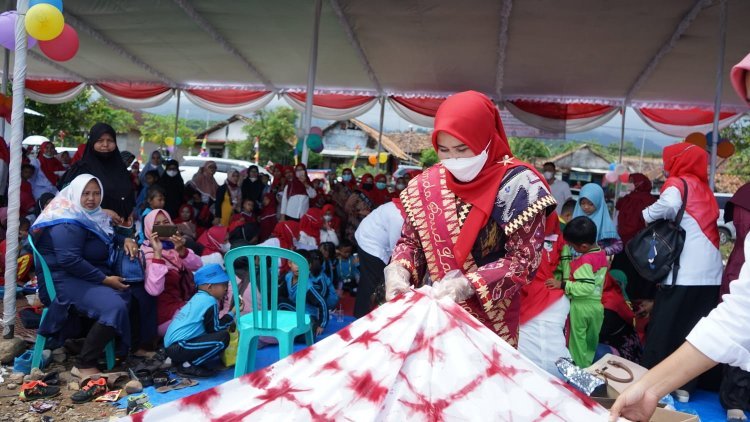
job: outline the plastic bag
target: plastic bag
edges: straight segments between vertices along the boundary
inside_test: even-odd
[[[235,329],[229,331],[230,338],[229,343],[227,347],[223,352],[221,356],[221,360],[225,367],[230,367],[235,365],[237,357],[238,345],[239,332]]]

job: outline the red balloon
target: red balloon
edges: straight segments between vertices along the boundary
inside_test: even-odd
[[[57,37],[48,41],[39,41],[40,48],[47,57],[53,60],[62,62],[70,60],[75,56],[79,48],[79,39],[75,30],[70,25],[65,24],[62,33]]]
[[[619,176],[620,183],[628,183],[630,174],[627,172],[623,173]]]

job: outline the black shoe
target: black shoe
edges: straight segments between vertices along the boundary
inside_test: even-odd
[[[176,372],[180,375],[184,377],[193,378],[210,378],[216,375],[216,371],[203,367],[204,366],[193,365],[186,367],[180,365],[176,368]]]

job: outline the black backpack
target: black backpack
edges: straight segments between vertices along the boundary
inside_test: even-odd
[[[688,186],[684,179],[679,179],[683,182],[684,190],[682,196],[682,205],[674,220],[661,219],[653,222],[641,231],[626,245],[625,250],[627,256],[641,277],[653,283],[662,283],[673,268],[672,285],[674,285],[680,267],[679,260],[684,244],[686,235],[685,231],[680,225],[686,207],[688,192]]]

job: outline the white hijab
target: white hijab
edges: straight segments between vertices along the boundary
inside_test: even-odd
[[[87,184],[93,179],[98,183],[103,195],[103,187],[101,181],[91,174],[80,174],[70,184],[57,194],[44,209],[31,228],[32,231],[58,224],[65,223],[76,224],[92,232],[98,236],[106,243],[111,243],[113,232],[110,218],[101,208],[101,199],[95,210],[87,210],[81,205],[80,200]]]

